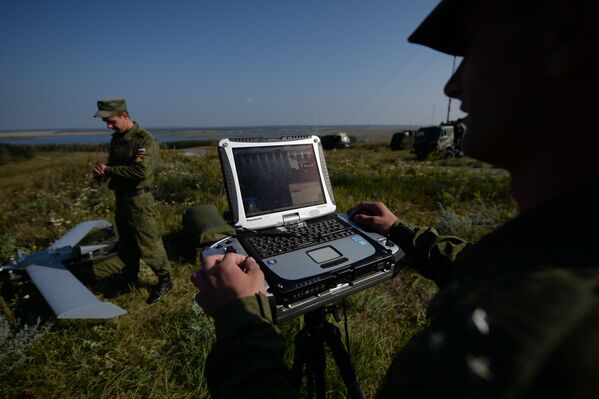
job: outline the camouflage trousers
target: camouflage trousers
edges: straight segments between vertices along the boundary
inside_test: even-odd
[[[138,276],[140,258],[148,265],[159,278],[169,276],[171,269],[156,221],[154,210],[154,198],[150,192],[130,197],[116,195],[115,214],[115,219],[119,240],[118,255],[93,265],[94,276],[98,279],[103,279],[111,277],[119,277],[133,282]]]

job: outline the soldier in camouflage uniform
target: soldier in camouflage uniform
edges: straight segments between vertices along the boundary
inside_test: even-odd
[[[594,159],[599,143],[593,117],[599,105],[599,46],[595,26],[599,16],[599,3],[595,0],[443,0],[409,39],[449,54],[465,57],[446,86],[445,93],[462,101],[462,109],[469,113],[468,130],[462,143],[467,154],[509,170],[520,215],[472,245],[458,238],[441,236],[433,229],[409,228],[381,203],[363,203],[348,211],[355,221],[369,229],[388,235],[407,252],[413,268],[437,283],[439,290],[429,307],[430,325],[401,349],[390,366],[378,393],[379,398],[537,398],[595,398],[599,391],[599,170]],[[203,269],[191,276],[198,289],[197,301],[215,321],[217,339],[207,360],[206,375],[212,395],[219,398],[248,397],[289,398],[298,396],[288,378],[283,358],[284,342],[273,324],[262,282],[263,275],[255,261],[233,254],[206,258]],[[566,149],[563,145],[569,131],[576,140],[570,138]]]
[[[149,132],[142,128],[129,117],[125,101],[124,99],[98,100],[98,110],[94,117],[101,117],[109,129],[114,130],[110,144],[108,160],[106,164],[100,163],[96,165],[93,171],[94,178],[100,182],[108,179],[108,188],[115,192],[115,218],[119,239],[118,256],[94,265],[94,273],[97,278],[104,278],[118,275],[121,280],[115,291],[115,295],[127,290],[129,285],[137,282],[140,258],[152,269],[159,279],[158,284],[152,288],[147,303],[155,303],[168,291],[173,287],[170,278],[170,265],[155,218],[154,209],[154,199],[150,189],[154,176],[155,170],[160,158],[160,149],[158,143]]]

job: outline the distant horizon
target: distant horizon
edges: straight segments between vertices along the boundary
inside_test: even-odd
[[[256,129],[263,128],[312,128],[316,129],[325,128],[361,128],[410,127],[423,126],[426,124],[407,124],[403,123],[377,124],[367,124],[363,125],[357,124],[330,124],[317,126],[309,124],[283,124],[279,125],[275,124],[271,125],[241,125],[219,126],[145,126],[140,123],[140,126],[148,130],[195,130],[199,131],[204,130],[226,130],[230,129],[235,130],[246,128]],[[73,132],[94,131],[111,133],[110,129],[103,128],[89,127],[63,128],[48,127],[46,128],[24,129],[12,129],[0,130],[0,134],[26,132]]]
[[[147,128],[159,142],[196,141],[217,140],[227,137],[270,137],[316,135],[327,135],[343,131],[352,136],[360,138],[378,138],[387,137],[396,132],[415,128],[419,125],[332,125],[315,127],[308,125],[274,125],[270,126],[209,127],[205,128],[190,127],[174,128]],[[49,129],[37,130],[29,129],[17,131],[16,130],[0,132],[0,144],[19,145],[46,145],[69,144],[102,144],[108,142],[113,132],[108,129]]]

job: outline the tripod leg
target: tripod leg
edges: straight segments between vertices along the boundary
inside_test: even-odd
[[[310,350],[310,339],[309,335],[305,329],[300,330],[295,337],[295,349],[293,363],[291,370],[291,374],[292,382],[298,393],[300,391],[303,377],[304,367],[307,367],[308,353]]]
[[[317,399],[325,399],[325,383],[324,374],[326,363],[324,348],[324,339],[321,333],[309,330],[304,328],[296,335],[295,342],[295,350],[293,363],[291,371],[292,382],[297,391],[300,392],[305,368],[307,398],[312,399],[315,391]]]
[[[351,359],[342,342],[340,331],[336,326],[330,323],[326,322],[323,327],[323,332],[324,338],[332,353],[333,357],[348,390],[349,397],[353,399],[364,399],[365,397],[363,392],[358,382],[356,374]]]
[[[316,391],[316,399],[326,399],[325,374],[326,364],[326,360],[324,346],[324,338],[321,332],[313,335],[313,350],[312,359],[314,370],[314,379]]]

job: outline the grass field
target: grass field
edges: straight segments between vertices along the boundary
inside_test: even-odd
[[[108,321],[57,321],[33,285],[26,281],[14,285],[3,278],[0,283],[0,398],[201,398],[209,396],[203,374],[204,361],[214,338],[212,323],[193,302],[194,288],[189,281],[189,275],[197,267],[189,257],[181,227],[181,217],[184,210],[196,204],[213,203],[223,212],[227,207],[216,150],[210,147],[202,157],[184,156],[175,151],[165,151],[154,191],[157,201],[158,221],[169,256],[174,264],[174,290],[153,307],[145,304],[147,292],[143,286],[112,301],[128,311],[127,315]],[[408,152],[392,152],[384,144],[359,144],[352,149],[326,152],[327,161],[339,211],[343,211],[362,200],[382,200],[408,224],[435,226],[442,234],[454,234],[474,241],[513,215],[515,206],[510,196],[508,174],[467,158],[419,163]],[[0,166],[0,261],[5,262],[21,247],[25,252],[42,250],[63,233],[81,221],[102,218],[113,220],[111,191],[95,185],[90,177],[91,166],[106,156],[101,153],[53,153],[41,153],[32,159]],[[373,397],[393,355],[426,324],[426,305],[435,292],[435,285],[406,269],[392,280],[349,297],[346,303],[353,361],[359,378],[367,397]],[[343,384],[332,362],[327,369],[328,397],[346,397]],[[302,327],[300,317],[280,325],[287,342],[287,361],[291,364],[294,334]],[[142,264],[141,280],[148,286],[156,281],[150,270]]]

